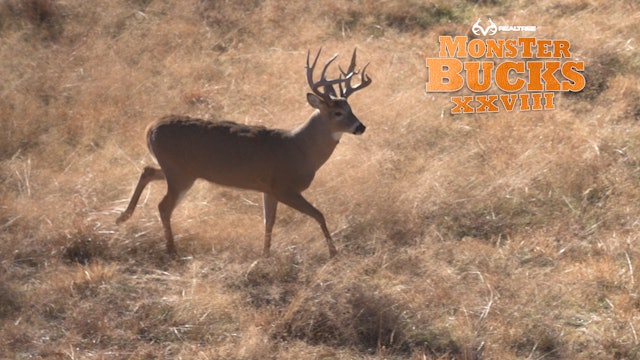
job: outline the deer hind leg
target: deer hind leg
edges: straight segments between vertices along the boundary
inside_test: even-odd
[[[325,219],[322,213],[311,204],[299,193],[288,194],[283,194],[278,196],[278,200],[283,203],[311,217],[317,221],[321,228],[325,237],[328,247],[330,257],[333,257],[338,253],[333,243],[333,241],[327,227]]]
[[[265,232],[265,236],[263,252],[263,257],[269,257],[270,251],[272,232],[273,227],[275,223],[275,219],[278,201],[272,194],[263,193],[263,204],[264,214]]]
[[[136,207],[143,190],[149,182],[156,180],[163,180],[165,177],[163,171],[159,169],[152,167],[145,167],[141,174],[135,190],[133,194],[129,204],[127,208],[116,220],[116,224],[120,224],[124,222],[130,218],[134,211]]]
[[[163,227],[166,241],[166,249],[168,254],[175,257],[177,254],[176,248],[174,243],[174,239],[171,227],[170,219],[173,211],[181,199],[191,187],[193,184],[194,180],[182,181],[178,181],[167,178],[167,193],[158,205],[159,212]]]

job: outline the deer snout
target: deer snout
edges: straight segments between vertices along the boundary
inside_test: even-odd
[[[359,135],[363,134],[366,129],[366,127],[364,124],[360,123],[359,122],[355,128],[352,133],[355,135]]]

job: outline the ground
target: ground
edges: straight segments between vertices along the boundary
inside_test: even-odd
[[[548,359],[639,358],[640,298],[638,294],[640,190],[639,7],[635,1],[570,0],[565,2],[508,0],[289,2],[277,0],[184,1],[140,0],[97,1],[5,0],[0,9],[0,358],[366,359]],[[154,183],[145,191],[131,220],[117,227],[114,221],[127,204],[142,168],[152,163],[142,136],[147,123],[171,113],[281,128],[295,128],[313,112],[306,102],[305,55],[322,47],[324,61],[336,52],[344,69],[354,47],[374,83],[348,99],[356,115],[368,128],[362,137],[346,135],[304,195],[324,213],[340,254],[330,260],[321,231],[313,220],[283,206],[279,209],[270,259],[261,258],[263,230],[260,194],[198,182],[172,216],[179,258],[166,256],[157,205],[165,191],[163,183]],[[473,23],[489,17],[497,24],[536,25],[535,38],[569,40],[572,60],[584,62],[585,88],[579,92],[555,92],[554,110],[452,115],[451,97],[468,93],[426,92],[426,58],[438,56],[438,36],[471,36]]]

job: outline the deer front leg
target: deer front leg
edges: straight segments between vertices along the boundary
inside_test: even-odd
[[[269,257],[270,253],[271,240],[272,234],[272,230],[275,223],[275,219],[278,201],[274,196],[267,193],[263,193],[263,207],[264,213],[265,235],[263,253],[263,257]]]
[[[333,241],[327,227],[325,219],[322,213],[311,204],[299,193],[278,194],[278,200],[283,203],[311,217],[317,221],[322,230],[326,240],[330,257],[337,255],[337,251],[333,243]]]
[[[166,249],[168,254],[172,257],[176,257],[177,254],[170,222],[171,215],[177,203],[177,197],[169,190],[158,206],[161,219],[164,231],[166,243]]]
[[[159,204],[158,207],[165,235],[167,252],[171,257],[175,258],[177,255],[173,234],[171,227],[171,216],[175,208],[181,199],[190,188],[195,180],[190,178],[171,177],[167,176],[167,193]],[[172,174],[169,171],[168,174]]]

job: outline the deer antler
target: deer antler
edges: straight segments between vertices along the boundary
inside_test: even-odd
[[[319,50],[311,66],[309,64],[310,51],[307,52],[306,67],[307,81],[312,91],[326,101],[331,101],[332,97],[337,97],[333,85],[335,84],[339,84],[345,81],[342,77],[330,80],[326,79],[326,72],[330,64],[337,58],[337,54],[332,57],[325,65],[322,71],[320,80],[318,82],[314,82],[313,77],[313,73],[322,49]],[[324,87],[324,92],[320,91],[320,87]]]
[[[360,70],[356,70],[356,50],[354,49],[350,65],[346,72],[339,67],[341,74],[337,79],[326,79],[326,72],[330,64],[336,59],[338,55],[334,55],[331,59],[329,59],[322,70],[319,82],[314,82],[313,77],[313,73],[322,49],[320,49],[311,65],[309,63],[310,51],[308,51],[306,60],[307,80],[313,92],[322,97],[325,101],[329,101],[333,98],[337,97],[335,90],[333,86],[337,83],[339,88],[341,97],[345,99],[355,92],[369,85],[372,80],[366,73],[368,63]],[[350,85],[354,75],[361,74],[360,83],[356,86]],[[325,91],[319,91],[322,86]],[[343,90],[343,82],[345,86]]]
[[[372,79],[366,74],[366,70],[369,64],[368,62],[361,70],[362,71],[355,70],[356,62],[356,49],[354,49],[350,65],[346,73],[343,69],[339,67],[341,72],[344,77],[345,89],[342,89],[342,84],[339,84],[340,92],[342,97],[347,98],[352,94],[357,91],[371,84]],[[354,75],[360,74],[361,74],[360,84],[354,87],[351,85],[351,81]]]

